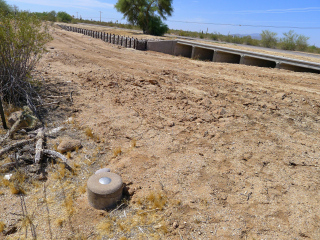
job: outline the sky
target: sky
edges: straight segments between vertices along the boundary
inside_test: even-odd
[[[211,33],[215,32],[223,34],[251,34],[260,33],[264,30],[268,30],[278,33],[277,37],[283,37],[283,33],[293,30],[298,34],[302,34],[310,38],[308,44],[320,47],[320,0],[270,0],[266,1],[238,0],[173,0],[174,13],[164,22],[172,29],[177,29],[195,31],[201,31]],[[121,13],[117,12],[114,6],[118,0],[7,0],[8,5],[17,5],[20,10],[28,10],[32,12],[64,11],[76,17],[85,19],[100,20],[100,11],[102,21],[116,21],[126,23]]]

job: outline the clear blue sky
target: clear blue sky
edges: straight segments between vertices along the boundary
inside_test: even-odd
[[[267,29],[278,33],[278,37],[282,37],[282,32],[287,32],[292,29],[297,33],[310,37],[309,44],[320,47],[320,0],[270,0],[266,1],[238,0],[173,0],[174,13],[166,22],[170,28],[175,29],[198,31],[218,32],[224,34],[244,34],[261,33],[261,31]],[[99,20],[101,11],[102,21],[113,21],[126,22],[122,19],[122,15],[114,9],[114,5],[118,0],[6,0],[9,5],[16,5],[22,10],[29,10],[33,12],[54,11],[65,11],[69,14],[87,19]],[[306,28],[319,28],[317,29],[304,29]]]

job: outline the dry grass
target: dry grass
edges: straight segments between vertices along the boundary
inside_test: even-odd
[[[133,138],[131,141],[130,146],[131,148],[135,148],[137,143],[137,140]]]
[[[66,220],[63,218],[59,218],[55,220],[56,225],[57,225],[61,228],[64,224]]]
[[[7,187],[9,188],[11,193],[14,194],[25,194],[26,192],[27,185],[26,176],[22,171],[16,170],[16,172],[12,174],[10,180],[5,179],[3,178],[0,186]]]
[[[128,204],[128,207],[122,210],[112,211],[104,220],[100,222],[97,228],[101,238],[130,239],[164,239],[164,234],[168,233],[168,224],[165,220],[165,215],[164,210],[168,203],[166,194],[163,192],[152,192],[147,195],[136,200],[137,205],[129,202],[125,202],[122,204]]]
[[[92,138],[94,138],[94,133],[93,135],[92,128],[91,130],[88,126],[87,128],[84,129],[86,130],[84,130],[87,137]]]
[[[100,137],[98,135],[94,134],[91,128],[87,127],[84,129],[84,131],[86,136],[91,139],[97,142],[101,141],[100,140]]]
[[[0,221],[0,233],[4,231],[5,227],[6,226],[4,222]]]
[[[116,156],[121,155],[122,152],[121,147],[118,147],[114,149],[113,152],[113,157],[118,157]]]
[[[64,206],[69,216],[72,216],[76,211],[76,210],[74,206],[74,195],[72,194],[68,194],[65,199],[64,204]]]

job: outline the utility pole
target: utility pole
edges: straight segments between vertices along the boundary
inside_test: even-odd
[[[100,13],[100,23],[101,21],[101,13],[103,12],[99,11]]]

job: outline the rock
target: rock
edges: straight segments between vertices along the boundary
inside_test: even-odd
[[[226,110],[223,108],[221,108],[217,110],[217,114],[221,116],[226,114]]]
[[[169,121],[168,126],[171,127],[175,126],[175,123],[174,122],[170,122]]]
[[[82,146],[80,140],[70,139],[72,138],[69,138],[62,140],[58,147],[57,148],[58,151],[62,153],[66,152],[73,151],[77,148],[83,147]]]
[[[179,227],[179,224],[176,222],[174,222],[172,226],[173,226],[174,230],[175,229]]]
[[[9,127],[12,127],[17,120],[19,120],[19,119],[21,116],[23,112],[24,111],[18,111],[11,113],[8,119],[8,123]]]
[[[200,104],[201,105],[209,108],[211,106],[212,102],[207,98],[206,98],[202,100]]]
[[[158,81],[156,80],[149,80],[149,84],[150,83],[153,85],[159,85]]]

